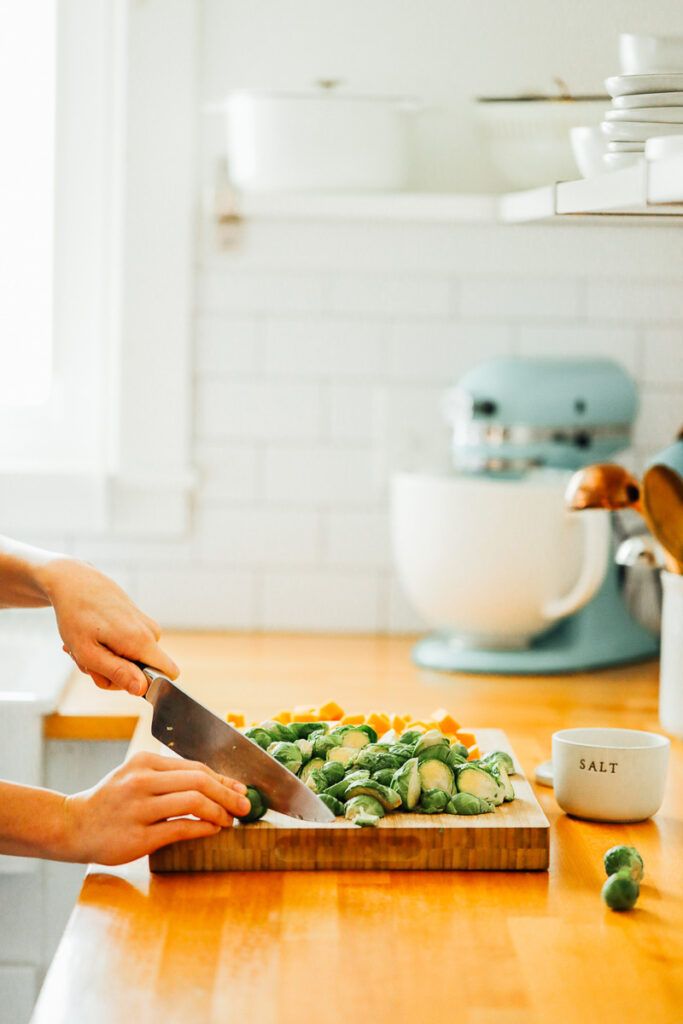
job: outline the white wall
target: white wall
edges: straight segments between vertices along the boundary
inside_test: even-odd
[[[437,408],[441,392],[466,368],[486,356],[505,353],[604,354],[619,359],[637,379],[642,399],[633,464],[668,442],[683,422],[683,232],[680,224],[580,222],[544,225],[488,226],[260,221],[248,224],[240,247],[219,253],[211,226],[204,221],[198,242],[193,336],[194,458],[199,477],[191,530],[176,542],[122,541],[80,535],[53,539],[109,571],[163,624],[183,627],[360,630],[419,628],[393,578],[387,531],[387,493],[391,473],[398,468],[445,463],[448,437]],[[300,86],[319,76],[337,74],[363,89],[404,92],[451,101],[462,123],[470,95],[542,87],[558,72],[577,90],[600,88],[601,78],[615,70],[618,29],[683,30],[683,9],[678,3],[501,2],[326,0],[204,0],[201,95],[209,102],[236,85]],[[441,135],[447,156],[427,184],[483,185],[487,175],[471,181],[469,136]],[[210,181],[223,130],[214,115],[201,114],[202,156],[197,194]],[[431,161],[438,132],[424,140],[425,166]]]

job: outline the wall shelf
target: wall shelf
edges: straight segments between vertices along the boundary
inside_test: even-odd
[[[420,193],[399,192],[393,193],[252,193],[241,196],[238,205],[240,215],[248,219],[368,220],[448,224],[453,223],[513,223],[584,216],[613,216],[639,218],[683,217],[683,153],[653,162],[643,161],[636,165],[589,179],[555,183],[533,189],[500,195]]]

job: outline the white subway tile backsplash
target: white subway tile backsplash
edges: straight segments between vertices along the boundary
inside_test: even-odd
[[[639,357],[638,334],[634,328],[626,327],[592,326],[584,323],[564,324],[560,325],[551,322],[541,324],[521,325],[518,331],[517,354],[527,356],[578,357],[582,356],[610,358],[619,362],[633,375],[637,374]]]
[[[276,382],[248,379],[237,381],[226,377],[212,376],[199,378],[198,385],[197,433],[201,439],[279,439],[311,439],[317,437],[320,421],[320,390],[317,385],[309,383]]]
[[[382,324],[357,318],[335,319],[320,317],[306,319],[285,317],[268,318],[265,331],[265,369],[268,374],[302,378],[319,377],[343,378],[356,377],[365,379],[381,374],[383,368],[384,340],[384,328]]]
[[[296,313],[320,311],[323,306],[324,292],[324,280],[321,276],[310,273],[293,274],[285,266],[277,271],[265,270],[261,272],[245,273],[231,269],[207,270],[199,273],[198,308],[204,314],[227,313]]]
[[[636,280],[589,280],[587,284],[587,313],[589,317],[645,322],[678,320],[683,322],[683,280],[675,281],[656,281],[644,282]]]
[[[376,274],[342,274],[329,278],[329,307],[332,313],[349,314],[363,314],[371,316],[445,316],[455,311],[455,291],[453,283],[447,278],[431,276]]]
[[[314,510],[257,506],[233,507],[210,504],[200,509],[196,521],[198,556],[205,565],[212,566],[217,564],[266,566],[271,565],[312,565],[317,562],[320,548],[320,513]]]
[[[254,572],[221,568],[203,568],[195,566],[191,568],[141,568],[138,574],[137,598],[139,605],[167,628],[196,629],[217,629],[221,630],[258,628],[262,622],[259,603],[260,593],[258,575]]]
[[[661,329],[653,328],[646,331],[643,340],[642,378],[644,382],[683,386],[683,326],[672,329]]]
[[[664,447],[672,443],[683,426],[683,396],[680,390],[666,391],[645,386],[640,390],[640,409],[634,433],[634,443],[649,456]]]
[[[265,479],[266,498],[269,502],[316,506],[373,504],[377,498],[379,489],[373,452],[365,446],[341,446],[323,445],[307,447],[277,445],[269,448],[266,454]]]
[[[216,315],[211,317],[200,317],[197,322],[195,343],[196,349],[195,369],[200,373],[223,373],[252,374],[260,370],[261,348],[260,343],[264,324],[257,318],[233,318]]]
[[[389,516],[386,509],[375,511],[359,511],[350,509],[342,512],[332,511],[326,515],[324,525],[323,562],[331,566],[350,567],[387,567],[391,561]]]
[[[344,442],[371,441],[378,425],[379,391],[375,386],[358,384],[329,385],[327,396],[329,407],[329,435],[332,440]]]
[[[494,277],[489,274],[478,277],[465,277],[461,283],[461,314],[466,317],[496,318],[541,317],[574,317],[580,314],[580,289],[577,281],[552,278],[532,278],[521,275],[513,277]]]
[[[265,575],[263,625],[267,629],[361,632],[373,631],[379,629],[379,579],[376,572],[345,572],[329,569],[322,569],[316,572],[280,572],[273,570]]]
[[[387,372],[390,378],[403,381],[435,382],[447,387],[461,374],[476,362],[489,358],[509,354],[512,342],[512,331],[505,325],[450,321],[413,321],[396,322],[391,326],[388,341]]]
[[[254,501],[259,495],[262,475],[263,449],[257,445],[246,442],[230,444],[198,441],[195,446],[195,464],[198,479],[197,496],[199,502],[222,500],[240,502]]]

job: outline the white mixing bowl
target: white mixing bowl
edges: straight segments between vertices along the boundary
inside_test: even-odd
[[[609,513],[603,510],[566,511],[564,493],[570,474],[558,471],[538,471],[518,480],[487,477],[400,474],[393,479],[392,502],[392,536],[394,556],[402,586],[416,609],[433,626],[456,634],[464,646],[488,649],[519,649],[588,602],[602,585],[608,565],[610,534]]]

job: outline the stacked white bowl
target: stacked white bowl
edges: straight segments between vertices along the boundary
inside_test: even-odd
[[[601,128],[607,142],[607,151],[602,158],[605,168],[613,170],[628,166],[644,159],[646,143],[649,138],[683,134],[683,36],[662,36],[622,34],[618,37],[621,74],[606,79],[606,90],[612,98],[612,107],[606,112]]]

